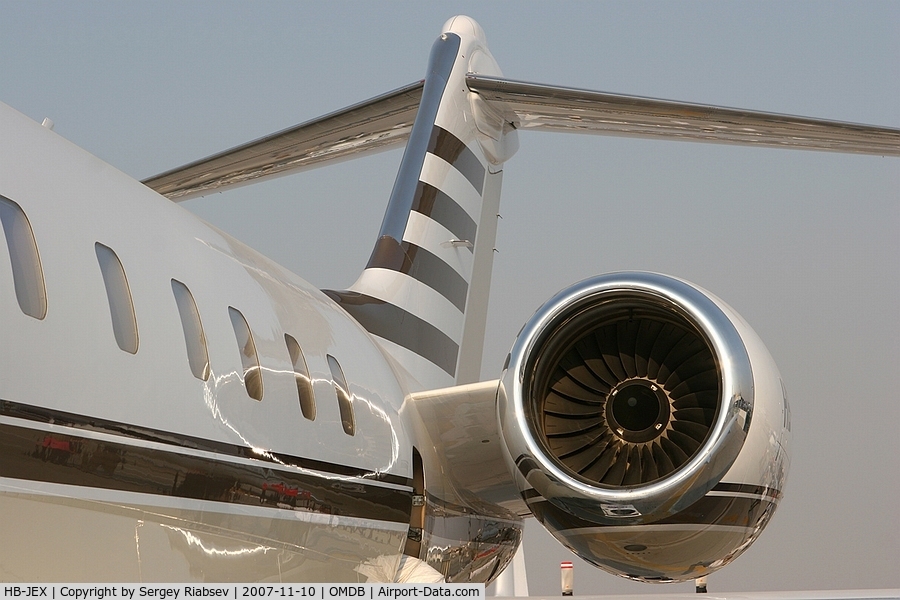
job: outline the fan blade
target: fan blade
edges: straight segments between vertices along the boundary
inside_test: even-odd
[[[616,324],[616,337],[620,360],[624,370],[628,378],[633,378],[637,375],[634,356],[635,352],[636,340],[639,326],[639,322],[630,319],[621,321]]]
[[[616,330],[615,325],[611,325],[600,328],[595,334],[598,345],[601,350],[603,359],[608,368],[616,377],[618,382],[623,381],[628,378],[620,358],[616,336]]]

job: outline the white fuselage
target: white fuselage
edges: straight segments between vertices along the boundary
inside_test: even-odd
[[[0,121],[4,140],[21,140],[24,144],[3,144],[0,195],[20,207],[32,229],[46,293],[46,315],[39,319],[24,313],[17,298],[9,244],[0,244],[0,445],[5,446],[0,467],[0,578],[7,580],[115,580],[243,580],[272,579],[367,580],[358,567],[382,555],[396,565],[406,539],[411,492],[411,443],[397,415],[405,394],[388,360],[368,334],[317,289],[137,182],[6,106],[1,106]],[[133,305],[137,334],[137,352],[122,350],[114,333],[111,306],[95,247],[99,243],[113,251],[122,265]],[[186,285],[197,307],[208,352],[208,378],[196,377],[189,363],[185,332],[173,292],[172,279]],[[262,383],[262,400],[251,399],[244,381],[247,371],[229,308],[244,316],[254,340]],[[297,378],[284,334],[292,336],[302,349],[314,393],[315,420],[305,419],[299,404]],[[353,436],[345,432],[329,354],[338,362],[346,380],[354,424]]]

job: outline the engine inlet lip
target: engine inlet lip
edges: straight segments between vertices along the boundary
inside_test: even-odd
[[[580,340],[604,324],[627,318],[649,318],[670,324],[702,341],[708,348],[717,364],[717,371],[721,378],[722,368],[713,343],[692,313],[657,290],[635,289],[617,286],[585,295],[548,319],[536,337],[535,346],[541,350],[532,354],[525,370],[522,386],[530,400],[524,407],[530,436],[543,455],[568,481],[581,483],[595,490],[607,490],[613,494],[626,487],[601,483],[572,471],[551,449],[542,423],[539,400],[555,365],[559,363],[562,356]],[[668,411],[647,425],[650,431],[624,429],[621,434],[614,429],[611,421],[617,422],[616,417],[610,418],[609,404],[604,396],[604,423],[602,428],[628,446],[642,445],[644,440],[651,441],[667,430],[665,426],[656,432],[655,425],[665,415],[667,426],[672,415],[666,390],[661,390],[662,400],[657,395],[657,402],[666,404]],[[667,478],[660,478],[652,482],[636,484],[627,487],[640,489],[662,484]],[[618,382],[611,391],[619,390],[640,380],[633,378]],[[686,470],[692,463],[691,459],[676,468],[676,473]],[[706,441],[715,434],[711,428]],[[696,460],[700,450],[691,457]]]
[[[754,403],[753,374],[748,353],[732,317],[732,309],[710,293],[680,279],[651,272],[617,272],[590,278],[563,290],[538,309],[525,325],[514,343],[502,381],[502,392],[498,410],[509,456],[514,460],[528,458],[538,470],[530,469],[526,484],[544,497],[573,514],[587,514],[580,508],[586,502],[607,506],[632,506],[648,522],[676,513],[697,500],[717,483],[734,462],[746,438]],[[566,468],[549,452],[539,433],[529,398],[533,389],[536,363],[553,353],[546,344],[557,345],[552,338],[581,313],[606,301],[636,298],[642,304],[669,308],[692,324],[692,328],[707,341],[720,370],[721,408],[706,441],[687,463],[665,478],[642,484],[612,487],[585,480]]]

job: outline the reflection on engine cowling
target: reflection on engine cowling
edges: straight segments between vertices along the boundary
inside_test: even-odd
[[[781,494],[775,490],[751,486],[718,486],[692,506],[672,517],[646,525],[607,526],[575,517],[535,494],[529,500],[529,506],[538,520],[562,543],[580,557],[616,575],[644,582],[676,582],[690,580],[709,574],[733,560],[755,540],[771,518]]]
[[[507,461],[532,512],[556,538],[584,559],[614,574],[643,581],[684,581],[706,575],[734,559],[759,535],[777,507],[788,466],[789,414],[777,368],[759,338],[729,306],[711,294],[681,280],[650,273],[618,273],[587,280],[561,292],[541,308],[524,327],[511,352],[501,388],[498,408]]]

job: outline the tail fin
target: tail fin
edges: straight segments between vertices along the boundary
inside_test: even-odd
[[[371,333],[379,338],[388,353],[411,375],[413,388],[426,389],[473,382],[479,380],[502,175],[502,163],[519,148],[515,131],[503,116],[485,105],[479,96],[468,91],[464,77],[470,72],[500,76],[500,72],[486,45],[484,34],[479,25],[467,17],[454,17],[445,24],[443,33],[433,45],[420,104],[375,248],[363,273],[349,290],[327,292]]]

